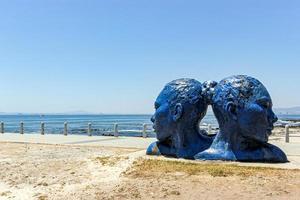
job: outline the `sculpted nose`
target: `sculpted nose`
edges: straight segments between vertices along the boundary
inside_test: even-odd
[[[271,113],[271,122],[274,123],[278,121],[278,117],[276,115],[272,110]]]
[[[277,122],[278,121],[278,117],[274,114],[273,123]]]
[[[154,114],[151,118],[151,122],[154,123],[155,119]]]

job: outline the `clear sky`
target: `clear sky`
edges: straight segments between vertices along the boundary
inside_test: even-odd
[[[265,84],[271,94],[275,107],[300,106],[300,0],[226,0],[196,1],[182,0],[76,0],[7,0],[0,3],[0,112],[64,112],[81,110],[90,112],[115,113],[152,113],[154,100],[165,84],[171,80],[184,77],[197,79],[202,82],[206,80],[219,80],[232,74],[247,74],[255,77]]]

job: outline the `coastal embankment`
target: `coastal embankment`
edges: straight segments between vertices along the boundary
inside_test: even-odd
[[[199,162],[160,157],[153,157],[145,156],[145,148],[156,139],[152,138],[128,137],[93,136],[71,135],[66,136],[62,135],[16,134],[0,134],[0,142],[1,146],[0,153],[0,199],[111,199],[197,199],[201,198],[224,199],[240,198],[245,199],[297,199],[300,194],[300,137],[291,137],[289,143],[285,143],[283,129],[276,128],[274,136],[270,136],[270,142],[282,148],[287,154],[290,162],[282,164],[246,163],[218,162]],[[291,129],[293,135],[300,135],[299,129]],[[210,188],[219,188],[214,191]],[[237,191],[247,191],[242,193]]]

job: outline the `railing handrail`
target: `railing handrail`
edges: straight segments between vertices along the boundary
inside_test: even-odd
[[[77,123],[73,121],[67,121],[63,123],[62,127],[57,129],[62,131],[65,136],[69,134],[68,130],[69,126],[76,123],[81,125],[84,127],[78,127],[79,130],[87,130],[87,135],[92,136],[94,129],[98,128],[102,125],[111,126],[111,129],[105,130],[101,130],[101,133],[108,133],[112,134],[117,137],[120,135],[118,134],[123,132],[130,133],[130,132],[137,133],[142,133],[142,137],[147,137],[149,132],[153,134],[154,130],[151,123],[147,123],[133,122],[131,123],[127,122],[107,123],[103,124],[105,123],[98,124],[100,123],[95,123],[91,120],[92,121],[85,121],[85,123],[81,122],[82,123]],[[35,124],[31,121],[24,123],[22,120],[19,124],[19,130],[20,134],[24,134],[26,128],[27,128]],[[41,121],[39,121],[40,125],[40,131],[41,135],[45,135],[45,130],[47,130],[47,124],[52,124],[55,122],[51,121],[47,122]],[[202,128],[206,126],[208,130],[208,134],[211,134],[213,129],[215,129],[215,127],[214,127],[210,124],[203,123],[198,125]],[[140,129],[125,129],[121,126],[125,126],[128,125],[132,125],[141,126]],[[5,132],[5,123],[1,121],[0,126],[0,132],[3,133]],[[10,125],[13,123],[7,123]],[[54,123],[57,124],[59,123]],[[36,132],[38,131],[33,131]]]

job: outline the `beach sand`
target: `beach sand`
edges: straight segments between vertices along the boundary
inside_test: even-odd
[[[130,162],[135,158],[135,154],[141,151],[136,149],[121,149],[105,147],[85,147],[66,145],[47,145],[33,144],[11,143],[1,143],[0,158],[0,199],[99,199],[106,196],[120,180],[120,174],[130,166]]]
[[[143,149],[99,147],[93,146],[57,145],[13,143],[1,142],[0,157],[0,199],[66,199],[70,200],[75,199],[234,199],[299,199],[300,193],[300,170],[286,170],[263,168],[243,167],[231,165],[198,164],[152,159],[145,158]]]

